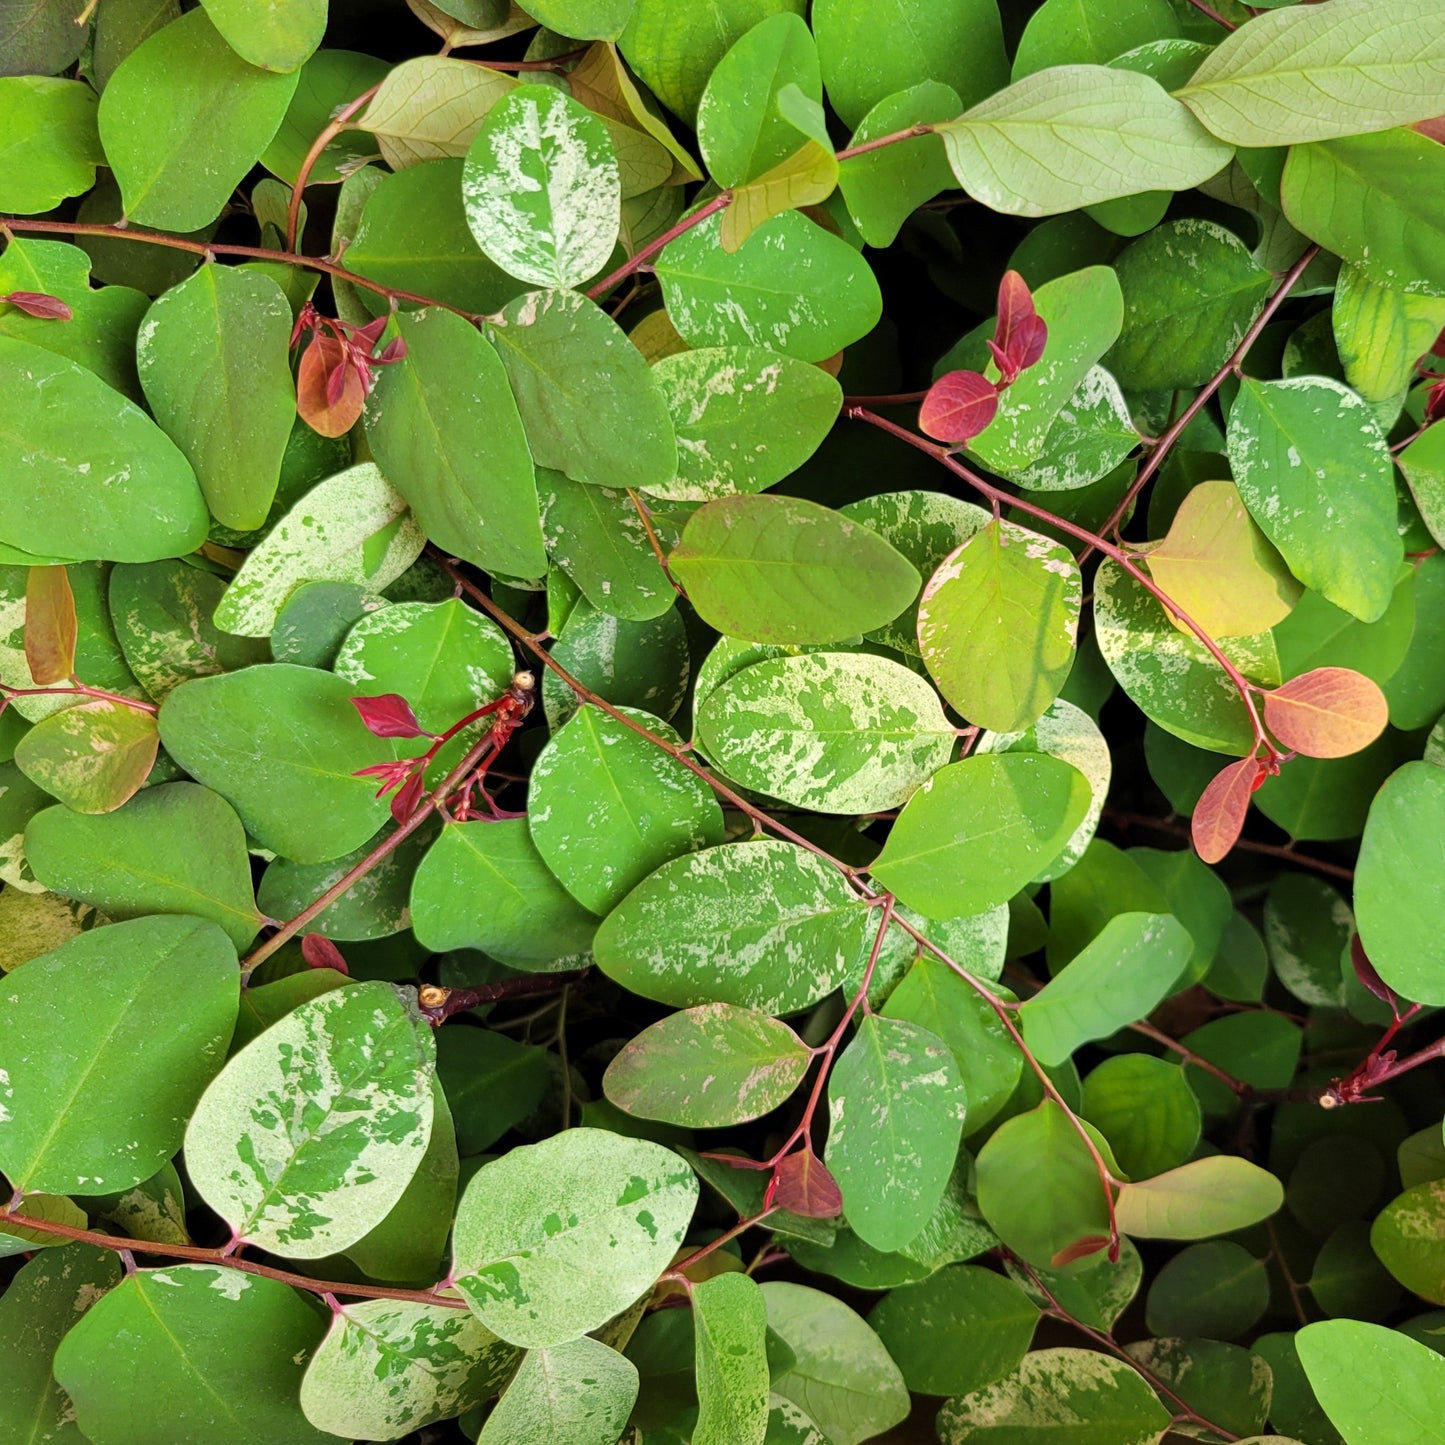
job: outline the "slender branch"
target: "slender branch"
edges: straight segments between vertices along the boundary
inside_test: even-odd
[[[325,149],[342,131],[349,128],[348,122],[380,91],[382,82],[378,82],[339,110],[317,136],[302,162],[292,186],[291,196],[288,205],[285,241],[287,251],[295,252],[298,226],[303,193],[311,171]]]
[[[1311,1321],[1303,1302],[1301,1285],[1294,1277],[1284,1257],[1273,1219],[1265,1219],[1264,1224],[1270,1244],[1271,1253],[1276,1262],[1287,1288],[1295,1314],[1301,1326],[1307,1326]]]
[[[1228,31],[1233,31],[1238,28],[1204,0],[1187,0],[1193,7]]]
[[[685,1271],[723,1246],[764,1220],[775,1211],[776,1206],[767,1206],[757,1214],[741,1218],[738,1223],[674,1265],[660,1277],[660,1282],[674,1282],[689,1286],[692,1282],[685,1277]]]
[[[1238,849],[1276,858],[1349,882],[1353,880],[1355,870],[1301,853],[1292,846],[1270,844],[1241,838],[1233,845]],[[1145,814],[1110,808],[1106,808],[1103,815],[1122,829],[1139,826],[1187,839],[1190,835],[1187,826],[1165,819],[1158,819]]]
[[[1210,1074],[1241,1099],[1253,1093],[1252,1086],[1236,1078],[1212,1062],[1145,1020],[1136,1020],[1128,1026],[1131,1030],[1151,1039],[1172,1051],[1185,1062]]]
[[[158,713],[158,707],[154,703],[74,682],[72,684],[29,688],[16,687],[0,683],[0,711],[10,699],[17,697],[59,695],[77,695],[110,702],[154,715]]]
[[[898,143],[932,133],[935,126],[926,122],[920,122],[899,131],[883,135],[836,152],[835,159],[840,162]]]
[[[667,556],[653,527],[648,507],[634,488],[627,488],[627,494],[635,510],[654,555],[667,579],[680,597],[687,597],[682,586],[672,575],[668,566]]]
[[[438,1026],[454,1015],[474,1008],[506,1000],[546,993],[561,992],[565,995],[566,987],[586,976],[586,968],[562,972],[519,975],[472,987],[451,987],[424,983],[418,990],[419,1012],[434,1026]]]
[[[639,250],[625,262],[588,289],[587,296],[594,300],[604,295],[620,281],[639,270],[672,241],[730,204],[732,197],[731,191],[723,191],[675,224]]]

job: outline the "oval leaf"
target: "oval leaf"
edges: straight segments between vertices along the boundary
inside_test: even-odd
[[[1321,667],[1291,679],[1264,696],[1265,721],[1277,738],[1288,748],[1312,757],[1332,758],[1347,756],[1369,746],[1383,731],[1388,721],[1388,702],[1377,684],[1362,674],[1343,667]]]
[[[1207,864],[1215,864],[1228,855],[1237,841],[1244,825],[1250,800],[1264,776],[1259,759],[1251,756],[1225,767],[1208,783],[1195,806],[1191,819],[1191,837],[1200,859]]]
[[[931,386],[920,407],[919,426],[924,433],[947,443],[958,444],[967,442],[984,430],[994,418],[999,406],[999,391],[992,382],[976,371],[959,370],[946,373]]]
[[[1283,1205],[1284,1191],[1276,1176],[1242,1158],[1222,1155],[1196,1160],[1147,1180],[1122,1185],[1114,1207],[1120,1231],[1141,1238],[1198,1239],[1243,1229],[1272,1215]]]

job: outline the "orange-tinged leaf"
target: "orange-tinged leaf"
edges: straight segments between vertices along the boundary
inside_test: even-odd
[[[1265,721],[1278,740],[1288,748],[1314,758],[1339,758],[1362,750],[1379,736],[1388,721],[1388,704],[1379,686],[1364,675],[1344,667],[1321,667],[1305,673],[1285,683],[1264,697]]]
[[[948,443],[967,442],[984,430],[993,419],[998,407],[998,391],[992,382],[976,371],[959,370],[945,374],[930,388],[920,407],[919,425],[927,435]]]
[[[1166,537],[1147,553],[1147,566],[1154,581],[1213,637],[1247,636],[1266,631],[1289,615],[1302,591],[1279,554],[1250,517],[1233,482],[1211,481],[1195,485],[1181,504]]]
[[[155,712],[103,699],[86,700],[38,722],[16,745],[15,762],[24,774],[75,812],[96,815],[117,810],[141,788],[155,762],[160,741]]]
[[[1220,861],[1230,852],[1242,830],[1252,793],[1263,779],[1264,769],[1258,759],[1252,756],[1229,765],[1213,778],[1200,797],[1192,815],[1191,832],[1196,852],[1209,865]]]
[[[73,673],[77,630],[75,603],[65,567],[61,566],[30,567],[27,581],[24,638],[24,651],[31,676],[37,685],[44,686],[66,680]]]
[[[1099,1252],[1109,1246],[1109,1237],[1102,1235],[1091,1234],[1082,1237],[1054,1255],[1050,1262],[1053,1269],[1060,1269],[1080,1259]]]
[[[298,414],[315,432],[327,437],[336,437],[346,434],[361,415],[365,399],[364,384],[355,369],[345,364],[345,348],[337,339],[324,333],[318,333],[303,352],[298,370]]]

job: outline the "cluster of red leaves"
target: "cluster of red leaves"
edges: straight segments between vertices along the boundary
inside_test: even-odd
[[[963,444],[980,434],[996,416],[1000,393],[1042,357],[1047,338],[1047,326],[1035,309],[1031,292],[1019,273],[1009,270],[1000,283],[994,336],[987,343],[1000,377],[996,384],[978,371],[958,370],[943,375],[929,390],[920,407],[919,426],[928,435],[952,445]]]
[[[433,754],[429,753],[419,758],[407,758],[375,764],[358,770],[357,776],[371,776],[379,779],[378,797],[395,790],[390,806],[394,819],[402,823],[420,803],[425,784],[425,768]],[[397,693],[351,698],[366,728],[376,737],[407,738],[427,737],[436,740],[441,736],[421,727],[409,703]]]
[[[331,438],[345,434],[357,421],[375,381],[374,367],[400,361],[406,354],[405,341],[397,336],[378,354],[372,354],[390,318],[386,314],[363,326],[321,315],[308,301],[296,321],[290,342],[293,348],[307,332],[311,338],[302,354],[297,375],[298,413],[315,432]]]

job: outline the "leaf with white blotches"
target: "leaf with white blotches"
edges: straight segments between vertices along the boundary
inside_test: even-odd
[[[155,763],[159,742],[155,713],[103,699],[87,699],[38,722],[16,745],[15,762],[28,777],[79,814],[103,814],[120,807],[140,789]]]
[[[483,1426],[477,1445],[531,1445],[543,1439],[573,1445],[615,1445],[638,1394],[638,1369],[625,1357],[598,1340],[585,1335],[550,1347],[530,1349]]]
[[[762,1445],[768,1428],[769,1364],[766,1345],[767,1307],[756,1281],[741,1273],[725,1273],[697,1285],[692,1292],[697,1385],[699,1400],[698,1422],[692,1435],[693,1445]]]

